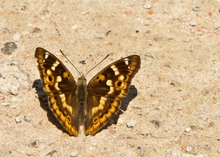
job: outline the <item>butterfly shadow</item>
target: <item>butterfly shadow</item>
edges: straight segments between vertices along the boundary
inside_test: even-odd
[[[44,92],[42,82],[40,79],[38,79],[34,81],[32,88],[35,88],[36,89],[36,93],[37,93],[40,104],[40,105],[47,113],[48,120],[53,124],[59,129],[66,133],[67,133],[60,123],[58,122],[56,118],[53,114],[53,113],[50,109],[49,107],[47,94]]]

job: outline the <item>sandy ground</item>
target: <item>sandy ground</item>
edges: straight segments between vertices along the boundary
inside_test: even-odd
[[[100,157],[104,156],[115,157],[159,157],[215,157],[220,156],[220,33],[220,0],[194,0],[176,1],[168,0],[136,1],[132,0],[118,1],[67,1],[19,0],[15,2],[8,0],[2,0],[0,6],[0,107],[0,156],[5,157],[12,156],[21,157],[25,156],[34,157],[42,156],[53,157]],[[87,76],[88,81],[104,67],[117,59],[133,54],[141,55],[141,68],[133,80],[130,94],[129,104],[123,108],[124,112],[119,115],[116,124],[109,125],[94,136],[86,136],[82,134],[78,137],[72,137],[65,133],[42,101],[45,97],[37,94],[37,90],[41,90],[39,84],[39,74],[34,53],[36,47],[42,47],[48,50],[61,59],[70,70],[75,78],[80,76],[59,52],[60,48],[81,72],[85,73],[108,54],[111,55]],[[126,127],[130,123],[132,127]]]

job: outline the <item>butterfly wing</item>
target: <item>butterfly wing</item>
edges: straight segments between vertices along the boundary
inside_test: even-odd
[[[121,100],[125,97],[128,91],[131,81],[134,76],[138,71],[140,67],[140,56],[136,55],[133,55],[119,60],[111,64],[105,68],[100,72],[92,78],[87,87],[88,94],[86,111],[86,115],[84,124],[85,134],[87,135],[89,134],[94,135],[98,131],[105,126],[112,115],[116,113],[119,109]]]
[[[35,58],[37,58],[39,73],[40,71],[40,75],[44,89],[45,92],[47,93],[49,102],[49,106],[51,110],[57,119],[66,131],[71,135],[77,136],[78,135],[79,125],[79,106],[76,102],[76,97],[75,93],[76,89],[77,88],[76,83],[73,77],[69,71],[58,58],[57,58],[52,54],[46,50],[42,48],[37,48],[35,52]]]

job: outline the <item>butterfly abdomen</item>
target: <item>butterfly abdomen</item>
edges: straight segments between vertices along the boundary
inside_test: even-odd
[[[86,81],[87,82],[84,76],[82,75],[79,79],[78,77],[77,85],[76,94],[77,100],[76,98],[77,102],[76,102],[78,107],[79,107],[78,113],[79,117],[79,124],[81,127],[84,123],[84,121],[86,114],[85,108],[87,107],[87,101],[86,103],[87,97],[87,85]]]

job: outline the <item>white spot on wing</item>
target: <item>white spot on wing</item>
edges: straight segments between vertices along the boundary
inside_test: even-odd
[[[51,69],[50,71],[49,69],[46,71],[47,75],[52,75]]]
[[[116,73],[114,74],[117,75],[119,74],[119,72],[118,68],[114,65],[111,66],[112,70]]]
[[[59,94],[60,98],[65,97],[65,94],[60,94],[60,96]]]
[[[58,88],[58,83],[57,81],[54,85],[54,86],[56,90],[60,90],[59,86]],[[64,95],[64,97],[65,97],[65,96]]]
[[[49,56],[49,53],[46,52],[45,54],[45,58],[46,60]]]
[[[107,99],[105,97],[101,97],[100,101],[99,102],[99,106],[92,108],[92,115],[94,115],[97,111],[105,109],[104,108],[104,106]]]
[[[54,72],[56,68],[60,63],[58,61],[56,61],[51,68]]]
[[[121,75],[117,78],[121,81],[125,80],[124,79],[124,75]]]
[[[112,94],[114,91],[114,87],[110,87],[110,92],[109,90],[108,94]]]
[[[55,71],[55,67],[53,66],[50,68],[54,71]]]
[[[112,80],[107,80],[106,85],[108,86],[112,86],[113,85]]]
[[[62,80],[61,76],[57,76],[56,80],[57,82],[61,82]]]
[[[125,58],[124,61],[126,65],[129,65],[129,59],[127,58]]]

